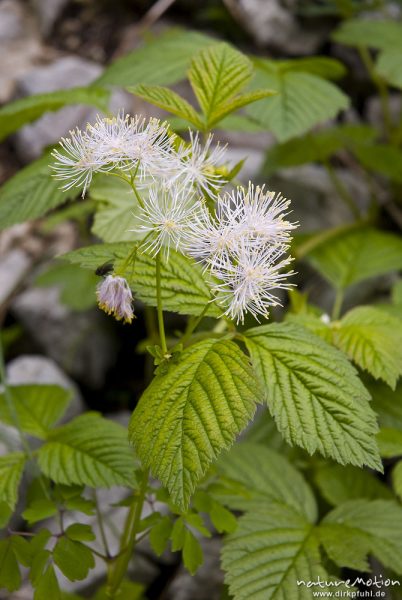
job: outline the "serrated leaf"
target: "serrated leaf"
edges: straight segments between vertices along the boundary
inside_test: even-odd
[[[395,457],[402,456],[402,431],[396,429],[390,428],[382,428],[377,435],[377,440],[379,447],[381,456],[385,458],[391,458]]]
[[[44,474],[57,483],[87,485],[93,487],[110,487],[114,485],[125,485],[132,487],[136,485],[134,470],[135,465],[134,456],[128,445],[125,428],[94,413],[86,413],[76,418],[68,424],[53,431],[48,435],[48,441],[38,450],[38,459],[40,467]]]
[[[372,229],[362,229],[343,232],[316,247],[308,254],[307,258],[320,273],[335,287],[339,289],[344,289],[351,285],[358,283],[366,279],[401,269],[402,265],[402,239],[396,235]]]
[[[186,120],[193,124],[196,128],[201,129],[203,128],[203,123],[196,111],[187,101],[174,91],[161,86],[140,85],[133,88],[129,87],[128,91],[139,97],[149,103],[157,106],[162,109]]]
[[[49,166],[52,160],[49,154],[45,154],[44,156],[20,170],[0,188],[0,228],[6,228],[16,224],[42,216],[52,209],[68,200],[76,194],[75,190],[64,191],[60,189],[60,182],[55,179]]]
[[[277,92],[273,90],[255,90],[251,92],[240,94],[234,97],[223,104],[217,107],[210,119],[208,124],[209,128],[214,127],[218,127],[218,125],[224,118],[242,108],[262,99],[275,95]]]
[[[261,392],[253,376],[248,360],[235,343],[229,340],[207,339],[191,346],[184,351],[178,364],[171,365],[167,374],[157,376],[144,393],[132,416],[129,428],[129,436],[144,464],[150,467],[153,473],[168,489],[175,504],[185,509],[197,482],[220,452],[232,444],[237,434],[243,429],[254,413],[256,405],[261,399]]]
[[[248,107],[246,113],[270,130],[279,141],[283,142],[295,136],[303,134],[319,123],[335,117],[342,110],[347,109],[350,100],[333,84],[308,72],[289,70],[289,68],[281,68],[281,64],[273,61],[261,59],[255,59],[256,75],[252,84],[254,88],[271,89],[281,91],[267,102],[259,102]]]
[[[203,50],[193,58],[188,74],[189,80],[205,118],[205,126],[207,130],[216,120],[222,106],[224,105],[245,88],[252,78],[253,68],[251,61],[242,53],[225,43],[218,43]]]
[[[22,453],[17,452],[13,453],[10,453],[4,456],[0,456],[0,501],[6,503],[12,511],[14,510],[18,497],[18,489],[22,476],[26,460],[26,456]]]
[[[393,20],[350,19],[350,20],[343,22],[341,26],[331,35],[336,42],[343,44],[358,47],[360,46],[381,49],[394,48],[402,48],[402,28],[401,24]]]
[[[71,391],[56,385],[40,385],[33,384],[29,385],[12,386],[9,388],[20,427],[25,432],[41,439],[45,439],[50,429],[64,414],[67,408],[71,398]],[[4,395],[0,393],[0,420],[9,425],[14,425],[14,419],[10,411]]]
[[[250,512],[239,519],[239,524],[235,533],[227,537],[222,552],[222,566],[225,573],[225,581],[234,600],[311,600],[311,589],[307,589],[306,585],[298,585],[298,581],[316,581],[319,576],[322,581],[330,579],[321,565],[318,543],[314,535],[312,525],[301,516],[288,507],[272,503],[268,508]]]
[[[61,537],[57,542],[53,552],[53,558],[54,562],[64,575],[71,581],[83,580],[87,577],[88,573],[95,565],[94,557],[90,549],[79,542],[70,539],[66,537]]]
[[[29,524],[33,524],[53,516],[58,512],[57,506],[55,502],[49,499],[39,499],[29,503],[29,505],[22,514],[22,516]]]
[[[203,563],[203,552],[200,543],[194,535],[190,530],[186,529],[182,554],[184,566],[189,571],[191,575],[194,575],[198,569]]]
[[[366,306],[360,306],[350,311],[337,323],[333,324],[333,343],[361,368],[367,370],[375,379],[382,379],[394,390],[398,379],[402,372],[402,347],[400,343],[402,336],[402,321],[374,307]]]
[[[320,492],[327,502],[335,506],[351,500],[362,498],[367,499],[390,499],[392,495],[388,488],[370,472],[356,467],[327,464],[316,469],[314,473],[314,481]]]
[[[348,566],[340,548],[345,548],[345,542],[351,545],[355,553],[361,559],[368,554],[374,554],[381,562],[385,566],[400,574],[402,570],[402,508],[395,502],[388,500],[356,500],[342,504],[326,515],[323,521],[323,526],[331,524],[332,534],[336,529],[338,539],[343,541],[339,544],[339,550],[336,559],[339,566]],[[332,552],[331,559],[335,558]]]
[[[49,564],[39,579],[37,585],[35,589],[33,600],[62,600],[62,595],[55,572],[53,565]]]
[[[12,541],[12,537],[0,540],[0,588],[5,588],[10,592],[18,590],[21,585],[21,576],[19,566],[13,550]]]
[[[376,71],[391,85],[400,89],[402,89],[402,48],[397,49],[393,48],[388,48],[381,52],[376,63]]]
[[[198,32],[176,28],[170,30],[133,51],[118,59],[105,69],[102,75],[95,83],[99,85],[115,85],[124,87],[141,83],[145,84],[168,85],[176,83],[184,78],[192,57],[196,53],[213,42],[212,38]]]
[[[394,467],[392,471],[392,486],[394,490],[396,495],[401,499],[402,499],[402,461],[399,461]]]
[[[267,503],[276,502],[286,505],[310,521],[314,521],[317,516],[317,509],[314,497],[311,490],[299,472],[283,456],[261,444],[243,442],[232,448],[229,453],[223,456],[218,463],[218,471],[227,478],[241,483],[247,491],[247,498],[238,497],[228,498],[230,506],[236,509],[245,510],[251,510]]]
[[[267,403],[279,430],[289,443],[299,445],[312,454],[316,451],[343,464],[351,463],[357,466],[367,465],[375,469],[383,470],[374,435],[377,431],[376,417],[369,405],[370,396],[360,381],[355,370],[342,353],[302,327],[291,323],[284,323],[257,327],[248,331],[245,339],[256,373],[264,385]]]
[[[227,509],[221,504],[215,501],[210,512],[210,517],[213,525],[218,533],[232,533],[236,530],[237,526],[237,520],[235,516]]]
[[[89,86],[89,87],[67,89],[43,94],[26,97],[7,104],[0,109],[0,141],[24,125],[37,119],[46,112],[51,111],[55,111],[67,105],[76,104],[81,104],[95,106],[102,111],[107,111],[110,92],[102,87]]]
[[[117,261],[124,261],[136,247],[136,244],[128,242],[117,242],[115,243],[93,244],[93,245],[80,248],[62,255],[60,258],[81,266],[82,268],[94,271],[105,264],[111,263],[112,267]]]
[[[94,541],[96,538],[91,526],[89,525],[79,523],[75,523],[66,528],[65,534],[68,538],[74,541]]]

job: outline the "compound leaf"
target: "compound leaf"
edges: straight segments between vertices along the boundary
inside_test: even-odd
[[[10,453],[4,456],[0,456],[0,501],[6,503],[12,511],[14,510],[18,496],[18,489],[22,476],[26,460],[26,456],[22,453],[17,452],[13,453]]]

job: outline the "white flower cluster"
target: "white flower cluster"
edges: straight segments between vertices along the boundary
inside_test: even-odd
[[[170,246],[202,263],[212,276],[211,285],[217,301],[224,305],[226,316],[243,323],[245,314],[250,313],[256,318],[260,315],[267,316],[268,307],[280,303],[274,293],[277,288],[287,289],[291,285],[285,282],[290,273],[281,272],[292,262],[288,254],[291,230],[297,227],[285,219],[290,203],[281,196],[250,184],[248,188],[238,187],[235,191],[221,193],[225,181],[218,171],[225,159],[225,147],[214,145],[210,134],[203,144],[197,134],[190,133],[190,142],[186,144],[169,131],[167,123],[120,114],[113,118],[98,119],[84,131],[77,129],[70,133],[70,138],[61,140],[61,149],[53,152],[55,176],[65,182],[63,188],[81,187],[84,195],[95,173],[117,174],[133,186],[140,206],[138,221],[135,231],[144,234],[143,248],[153,255],[163,251],[168,260]],[[98,296],[104,310],[113,305],[112,312],[129,322],[132,318],[131,307],[127,293],[117,294],[116,287],[121,278],[109,276],[99,285]],[[118,308],[115,301],[124,297],[124,307]]]

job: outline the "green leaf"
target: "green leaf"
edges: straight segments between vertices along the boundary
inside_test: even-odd
[[[143,591],[144,593],[144,585],[139,583],[134,582],[127,580],[123,580],[118,591],[114,594],[114,600],[144,600]],[[107,589],[107,585],[102,585],[97,591],[91,600],[110,600],[110,595]]]
[[[33,600],[62,600],[62,595],[55,572],[53,565],[49,564],[41,576],[38,580],[34,595]]]
[[[341,79],[347,72],[345,65],[338,60],[324,56],[311,56],[313,57],[293,58],[295,59],[276,61],[276,63],[282,71],[298,71],[310,73],[319,77],[326,79]]]
[[[402,573],[402,508],[393,501],[385,500],[356,500],[342,504],[324,517],[322,528],[324,532],[328,525],[332,541],[335,536],[339,541],[337,551],[330,553],[331,558],[340,566],[348,566],[344,550],[350,545],[347,557],[354,552],[358,560],[362,562],[367,554],[374,554],[384,566],[390,568],[398,574]],[[320,536],[324,543],[324,547],[327,548],[324,536]]]
[[[103,88],[90,86],[83,88],[75,88],[57,91],[44,94],[30,96],[25,98],[19,99],[6,105],[0,109],[0,141],[24,125],[37,119],[46,112],[51,111],[55,111],[67,105],[76,104],[81,104],[95,106],[102,111],[107,111],[110,94],[110,92]]]
[[[308,254],[308,259],[319,272],[335,287],[339,289],[344,289],[353,284],[358,283],[366,279],[398,270],[402,268],[402,239],[393,234],[366,228],[344,232],[317,246]]]
[[[381,49],[389,49],[402,48],[402,28],[401,24],[393,20],[381,20],[352,19],[342,23],[342,25],[334,32],[332,36],[335,41],[342,44],[358,47],[360,46]]]
[[[193,124],[196,128],[201,129],[203,128],[203,123],[196,111],[186,100],[170,89],[160,86],[139,85],[133,88],[128,87],[128,91],[139,97],[149,103],[157,106],[162,109],[186,120]]]
[[[302,327],[291,323],[284,323],[257,327],[248,331],[245,338],[255,370],[265,387],[267,403],[279,430],[288,443],[299,445],[312,454],[316,451],[343,464],[351,463],[357,466],[367,465],[375,469],[383,470],[374,437],[377,430],[376,418],[368,403],[370,396],[360,381],[355,370],[342,353]]]
[[[243,442],[235,446],[218,461],[218,471],[227,478],[241,483],[247,491],[247,498],[236,497],[230,498],[230,506],[239,510],[252,510],[272,502],[277,502],[288,506],[311,522],[317,518],[317,507],[311,490],[299,472],[283,456],[261,444],[256,444],[248,442]]]
[[[77,541],[95,541],[96,537],[90,525],[80,524],[81,523],[76,523],[71,525],[66,529],[65,534],[70,540]]]
[[[256,75],[253,81],[253,88],[278,90],[280,93],[271,98],[268,102],[259,102],[248,107],[246,113],[263,125],[276,136],[279,141],[283,142],[295,136],[303,134],[319,123],[326,121],[337,116],[340,111],[346,109],[349,104],[349,99],[333,84],[308,72],[290,70],[273,61],[261,59],[255,59]]]
[[[253,65],[247,57],[226,43],[218,43],[203,50],[193,58],[188,74],[189,79],[205,118],[205,126],[208,130],[219,118],[219,114],[229,114],[222,109],[240,92],[244,89],[251,79],[253,74]]]
[[[378,415],[379,423],[382,428],[393,428],[402,429],[402,383],[398,384],[395,391],[391,390],[388,386],[380,382],[370,381],[367,386],[373,399],[372,403],[373,409]]]
[[[163,516],[157,524],[152,527],[149,538],[151,546],[155,553],[159,556],[164,552],[166,548],[172,532],[173,522],[169,516]]]
[[[93,487],[110,487],[114,485],[126,485],[130,487],[136,486],[134,471],[135,463],[133,454],[128,445],[125,428],[94,413],[86,413],[76,418],[68,424],[53,431],[48,435],[48,441],[38,450],[38,459],[40,467],[44,474],[57,483],[87,485]]]
[[[395,457],[402,456],[402,431],[396,429],[388,428],[382,428],[377,435],[377,440],[379,447],[381,456],[385,458],[391,458]]]
[[[58,512],[57,506],[55,502],[49,499],[40,499],[32,501],[22,514],[23,518],[30,524],[33,524],[53,516]]]
[[[391,85],[400,89],[402,89],[402,49],[388,48],[381,52],[376,63],[376,71]]]
[[[0,188],[0,227],[4,229],[12,225],[42,216],[52,209],[76,195],[74,189],[67,192],[60,190],[60,182],[55,179],[49,166],[52,161],[50,154],[45,154],[44,156],[20,170]]]
[[[80,248],[62,255],[60,258],[81,266],[82,268],[94,271],[105,264],[111,263],[113,267],[117,262],[126,260],[129,255],[136,247],[136,245],[128,242],[115,242],[117,243],[93,244],[93,245]]]
[[[350,311],[337,323],[333,324],[333,340],[335,345],[344,352],[361,368],[367,370],[375,379],[382,379],[394,390],[398,379],[402,372],[402,346],[400,342],[402,338],[402,321],[387,314],[383,311],[369,306],[360,306]]]
[[[229,100],[224,104],[217,108],[214,113],[209,122],[209,127],[218,127],[218,125],[224,118],[242,108],[259,100],[275,95],[278,92],[271,90],[265,90],[261,89],[246,93],[237,95],[233,99]]]
[[[372,170],[398,183],[402,183],[402,151],[399,149],[387,144],[356,144],[354,147],[354,153],[365,168]]]
[[[39,286],[45,287],[57,285],[61,288],[60,297],[61,302],[73,310],[82,311],[90,308],[96,304],[96,286],[100,279],[94,274],[68,264],[57,264],[51,266],[49,269],[39,275],[35,280],[35,284]]]
[[[71,398],[71,391],[56,385],[38,384],[12,386],[9,388],[20,427],[25,432],[41,439],[45,439],[49,431],[54,424],[61,419],[67,408]],[[0,420],[9,425],[14,425],[14,419],[10,411],[4,394],[0,394]]]
[[[171,365],[167,374],[157,376],[144,393],[132,416],[129,428],[129,436],[144,464],[150,467],[153,473],[168,488],[173,502],[183,509],[188,506],[189,500],[197,482],[205,473],[209,465],[224,448],[228,448],[234,441],[236,435],[243,429],[254,413],[256,405],[261,399],[261,392],[253,376],[248,360],[235,343],[229,340],[207,339],[191,346],[184,351],[178,364]]]
[[[402,499],[402,461],[399,461],[394,467],[392,471],[392,486],[394,490],[396,495],[401,499]]]
[[[115,85],[124,87],[142,84],[170,85],[184,79],[192,57],[196,53],[203,48],[211,44],[213,40],[209,37],[197,32],[183,29],[176,28],[170,30],[119,59],[106,68],[100,78],[95,83],[99,85]]]
[[[388,488],[370,472],[356,467],[327,464],[316,469],[314,473],[314,481],[320,492],[327,502],[336,506],[348,501],[363,498],[368,500],[373,499],[390,499],[392,495]]]
[[[14,510],[18,497],[18,489],[22,476],[26,460],[26,456],[22,453],[17,452],[13,453],[10,453],[4,456],[0,456],[0,501],[6,503],[12,511]]]
[[[7,538],[0,540],[0,588],[5,588],[10,592],[18,590],[21,585],[21,576],[19,566],[13,548],[12,536]]]
[[[83,580],[87,577],[88,573],[95,565],[94,557],[90,549],[79,542],[70,539],[66,537],[61,537],[57,542],[53,552],[53,558],[54,562],[65,576],[71,581]]]
[[[318,544],[313,533],[312,525],[301,516],[288,507],[272,503],[268,508],[250,512],[239,519],[239,526],[235,533],[226,538],[222,554],[222,568],[226,572],[225,581],[229,586],[230,593],[235,600],[300,600],[308,600],[311,596],[311,591],[304,586],[298,586],[297,581],[316,581],[319,576],[322,581],[330,579],[320,564],[320,556]]]
[[[221,504],[217,502],[214,502],[210,514],[211,521],[213,525],[218,533],[232,533],[236,530],[237,526],[237,520],[235,516],[227,509]]]
[[[191,575],[194,575],[198,569],[203,563],[203,554],[201,546],[198,540],[190,530],[186,529],[185,532],[184,542],[182,554],[184,566],[189,571]]]

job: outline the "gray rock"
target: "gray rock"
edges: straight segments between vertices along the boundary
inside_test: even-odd
[[[38,16],[41,31],[43,35],[47,36],[52,30],[55,23],[70,0],[33,0],[33,5],[36,10],[37,18]]]
[[[74,312],[59,302],[59,290],[56,286],[48,288],[33,288],[29,289],[16,298],[10,307],[12,311],[46,353],[53,358],[61,366],[64,371],[93,388],[101,388],[108,368],[114,362],[115,339],[108,324],[107,318],[97,309],[81,312]]]
[[[29,256],[22,250],[16,248],[9,251],[1,257],[0,268],[0,279],[1,283],[0,290],[0,307],[5,304],[21,283],[32,267],[32,258]]]

